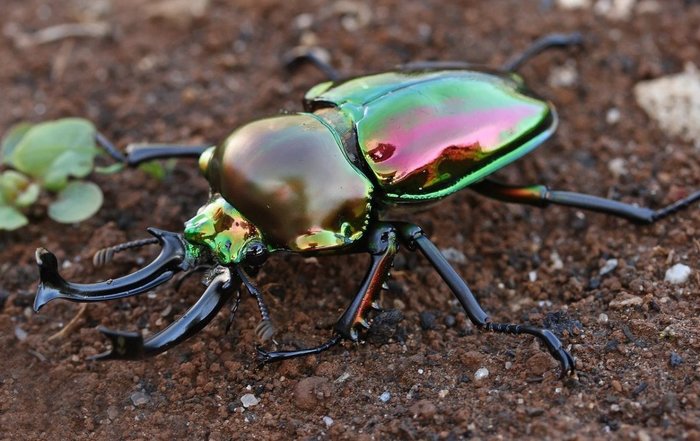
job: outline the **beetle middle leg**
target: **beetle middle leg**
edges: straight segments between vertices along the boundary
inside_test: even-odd
[[[381,290],[387,278],[395,256],[398,250],[398,239],[396,230],[391,224],[380,222],[367,235],[366,246],[371,258],[371,263],[358,291],[353,300],[336,323],[334,328],[335,334],[328,342],[314,348],[291,351],[268,352],[258,348],[258,357],[263,363],[319,353],[334,346],[343,339],[358,341],[358,327],[369,328],[366,316],[370,309],[374,307],[374,300]]]
[[[438,249],[427,237],[420,227],[406,223],[395,223],[402,242],[411,250],[419,249],[422,253],[426,257],[449,287],[461,304],[470,320],[480,329],[499,333],[520,334],[527,334],[535,336],[543,342],[552,356],[560,362],[562,373],[562,377],[568,374],[573,374],[575,367],[574,359],[565,349],[557,337],[549,330],[527,325],[504,323],[493,323],[481,307],[469,287],[449,263]]]
[[[700,191],[695,192],[667,206],[656,210],[591,195],[566,191],[551,190],[544,185],[522,186],[511,186],[486,179],[476,184],[473,184],[470,188],[485,196],[508,202],[532,205],[543,208],[551,204],[573,207],[620,217],[637,224],[651,224],[693,204],[700,201]]]

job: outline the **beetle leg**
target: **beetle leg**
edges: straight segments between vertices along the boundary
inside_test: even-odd
[[[500,69],[506,72],[513,72],[524,63],[541,52],[552,48],[579,45],[583,43],[583,38],[580,32],[568,34],[550,34],[542,37],[535,41],[526,49],[522,53],[512,56]],[[398,70],[405,71],[435,70],[446,69],[472,69],[483,66],[477,63],[460,61],[416,61],[407,63],[398,66]]]
[[[157,159],[174,158],[199,158],[202,153],[213,145],[190,145],[168,144],[131,144],[126,147],[126,155],[119,151],[116,146],[103,135],[99,132],[95,134],[95,140],[100,147],[110,156],[117,161],[133,167],[145,162]]]
[[[306,47],[299,46],[291,49],[283,54],[282,60],[288,70],[292,70],[305,63],[311,64],[323,73],[331,81],[338,81],[341,77],[337,70],[330,65],[318,52]]]
[[[430,262],[457,298],[466,312],[470,320],[480,329],[499,333],[522,334],[530,334],[541,340],[546,346],[551,355],[559,361],[562,369],[562,377],[568,374],[573,374],[575,367],[574,359],[563,347],[558,338],[549,330],[521,324],[493,323],[481,307],[469,287],[449,263],[435,245],[431,242],[420,228],[414,225],[406,223],[395,223],[403,242],[411,250],[419,249]]]
[[[368,233],[367,242],[367,248],[371,258],[370,266],[354,299],[337,322],[334,328],[336,334],[326,343],[315,348],[291,351],[268,352],[258,348],[258,357],[263,363],[319,353],[339,343],[343,338],[358,341],[358,327],[367,327],[366,314],[372,309],[374,298],[379,294],[391,268],[395,254],[398,250],[398,240],[396,231],[391,224],[380,222],[378,226]]]
[[[600,197],[574,192],[550,190],[545,185],[521,186],[510,186],[486,179],[469,187],[482,195],[507,202],[527,204],[543,208],[551,204],[574,207],[620,217],[637,224],[651,224],[679,211],[700,200],[700,191],[696,191],[688,196],[665,207],[655,210],[645,207],[641,207]]]
[[[163,330],[144,341],[142,335],[138,332],[114,331],[101,326],[99,330],[113,343],[110,351],[89,358],[93,360],[107,360],[111,359],[132,360],[137,360],[157,355],[182,342],[201,330],[211,321],[236,290],[237,285],[231,276],[230,269],[223,267],[218,267],[206,290],[197,302],[178,319]]]
[[[540,53],[552,48],[565,47],[578,45],[582,45],[584,41],[582,34],[579,31],[574,33],[566,34],[555,33],[546,35],[538,39],[522,52],[513,56],[502,66],[501,70],[508,72],[512,72],[518,69],[521,65]]]

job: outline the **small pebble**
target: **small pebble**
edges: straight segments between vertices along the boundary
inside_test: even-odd
[[[552,264],[551,269],[556,270],[563,269],[564,267],[563,260],[562,262],[561,258],[556,251],[551,254],[550,259]]]
[[[413,405],[409,410],[413,417],[421,419],[426,420],[432,419],[437,413],[437,409],[435,405],[431,402],[427,400],[420,400]]]
[[[613,125],[620,121],[621,115],[619,109],[613,107],[613,108],[608,109],[606,113],[606,121],[609,125]]]
[[[115,406],[109,406],[107,409],[107,415],[110,420],[113,420],[117,418],[119,414],[119,409]]]
[[[534,282],[538,280],[537,279],[538,276],[536,271],[530,271],[528,274],[528,278],[530,282]]]
[[[455,326],[456,322],[456,318],[452,315],[446,315],[444,318],[444,323],[446,327],[451,328]]]
[[[324,416],[322,419],[326,427],[326,428],[330,428],[334,423],[334,421],[331,417],[327,416]]]
[[[669,364],[670,362],[671,367],[676,367],[680,366],[683,362],[683,358],[678,354],[674,352],[671,352],[670,357]]]
[[[130,398],[134,406],[138,407],[147,404],[150,400],[150,396],[144,392],[142,391],[138,391],[131,394]]]
[[[451,247],[449,248],[441,249],[440,251],[443,256],[449,261],[455,263],[466,263],[467,261],[466,256],[462,252],[455,248]]]
[[[664,280],[673,284],[681,284],[685,283],[688,279],[691,273],[691,268],[683,264],[679,263],[673,266],[666,271]]]
[[[435,329],[436,325],[436,318],[435,314],[429,311],[424,311],[419,314],[420,325],[423,330],[431,330]]]
[[[599,271],[600,276],[606,275],[607,274],[613,271],[618,265],[618,260],[616,259],[608,259],[603,266]]]
[[[240,399],[240,400],[242,404],[245,408],[251,407],[256,405],[259,404],[259,400],[252,394],[244,394]]]
[[[598,323],[602,324],[606,324],[609,322],[609,318],[607,314],[603,313],[601,313],[598,318]]]
[[[441,389],[438,394],[439,398],[444,399],[449,393],[450,392],[446,389]]]
[[[379,398],[380,400],[381,401],[385,403],[389,401],[391,397],[391,395],[390,393],[385,391],[385,392],[382,393]]]
[[[18,326],[16,326],[14,330],[15,337],[20,341],[24,341],[28,338],[28,333]]]
[[[489,376],[489,372],[487,368],[482,367],[476,371],[474,375],[474,379],[477,381],[487,378]]]
[[[624,176],[628,174],[628,170],[626,166],[626,161],[622,158],[615,158],[608,162],[608,169],[613,175],[617,177]]]

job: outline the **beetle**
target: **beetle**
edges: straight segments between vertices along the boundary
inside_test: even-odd
[[[59,275],[56,255],[40,247],[35,254],[41,277],[34,305],[35,311],[56,298],[79,302],[111,300],[141,294],[169,280],[179,271],[187,274],[205,265],[205,293],[183,316],[145,341],[140,334],[100,328],[113,347],[94,359],[140,359],[163,352],[200,331],[231,298],[238,307],[241,285],[257,299],[262,319],[257,331],[265,341],[274,332],[263,296],[250,280],[270,254],[286,252],[306,256],[369,253],[370,265],[353,300],[335,324],[332,338],[317,347],[283,351],[257,350],[261,361],[267,362],[320,353],[346,339],[357,342],[360,330],[368,327],[368,314],[386,281],[399,246],[420,251],[435,268],[478,329],[499,333],[528,334],[539,339],[561,366],[562,375],[574,373],[575,360],[551,331],[531,325],[493,322],[479,304],[471,290],[419,226],[391,219],[391,208],[420,209],[465,188],[501,201],[544,207],[554,204],[611,214],[639,224],[651,224],[700,199],[700,190],[658,211],[582,193],[552,190],[543,185],[513,186],[495,182],[490,175],[536,148],[553,134],[558,123],[554,105],[532,93],[514,71],[528,59],[546,49],[580,44],[580,34],[553,34],[540,39],[500,69],[489,69],[458,62],[414,62],[390,72],[340,79],[331,67],[309,54],[294,57],[290,62],[311,61],[332,78],[310,89],[304,99],[304,112],[277,116],[248,123],[235,131],[219,146],[130,145],[125,156],[99,133],[96,142],[115,158],[132,166],[152,159],[170,157],[199,157],[199,168],[211,187],[210,199],[185,225],[183,234],[149,228],[153,238],[122,244],[99,251],[94,261],[105,264],[113,253],[149,244],[159,243],[163,250],[149,265],[127,276],[94,284],[70,284]]]

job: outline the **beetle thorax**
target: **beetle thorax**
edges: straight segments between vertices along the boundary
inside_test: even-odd
[[[259,228],[267,243],[274,248],[301,251],[333,249],[350,245],[362,235],[369,217],[372,184],[347,158],[340,139],[329,123],[315,115],[302,113],[259,120],[242,127],[229,136],[225,143],[203,158],[206,176],[214,192],[219,194]]]

